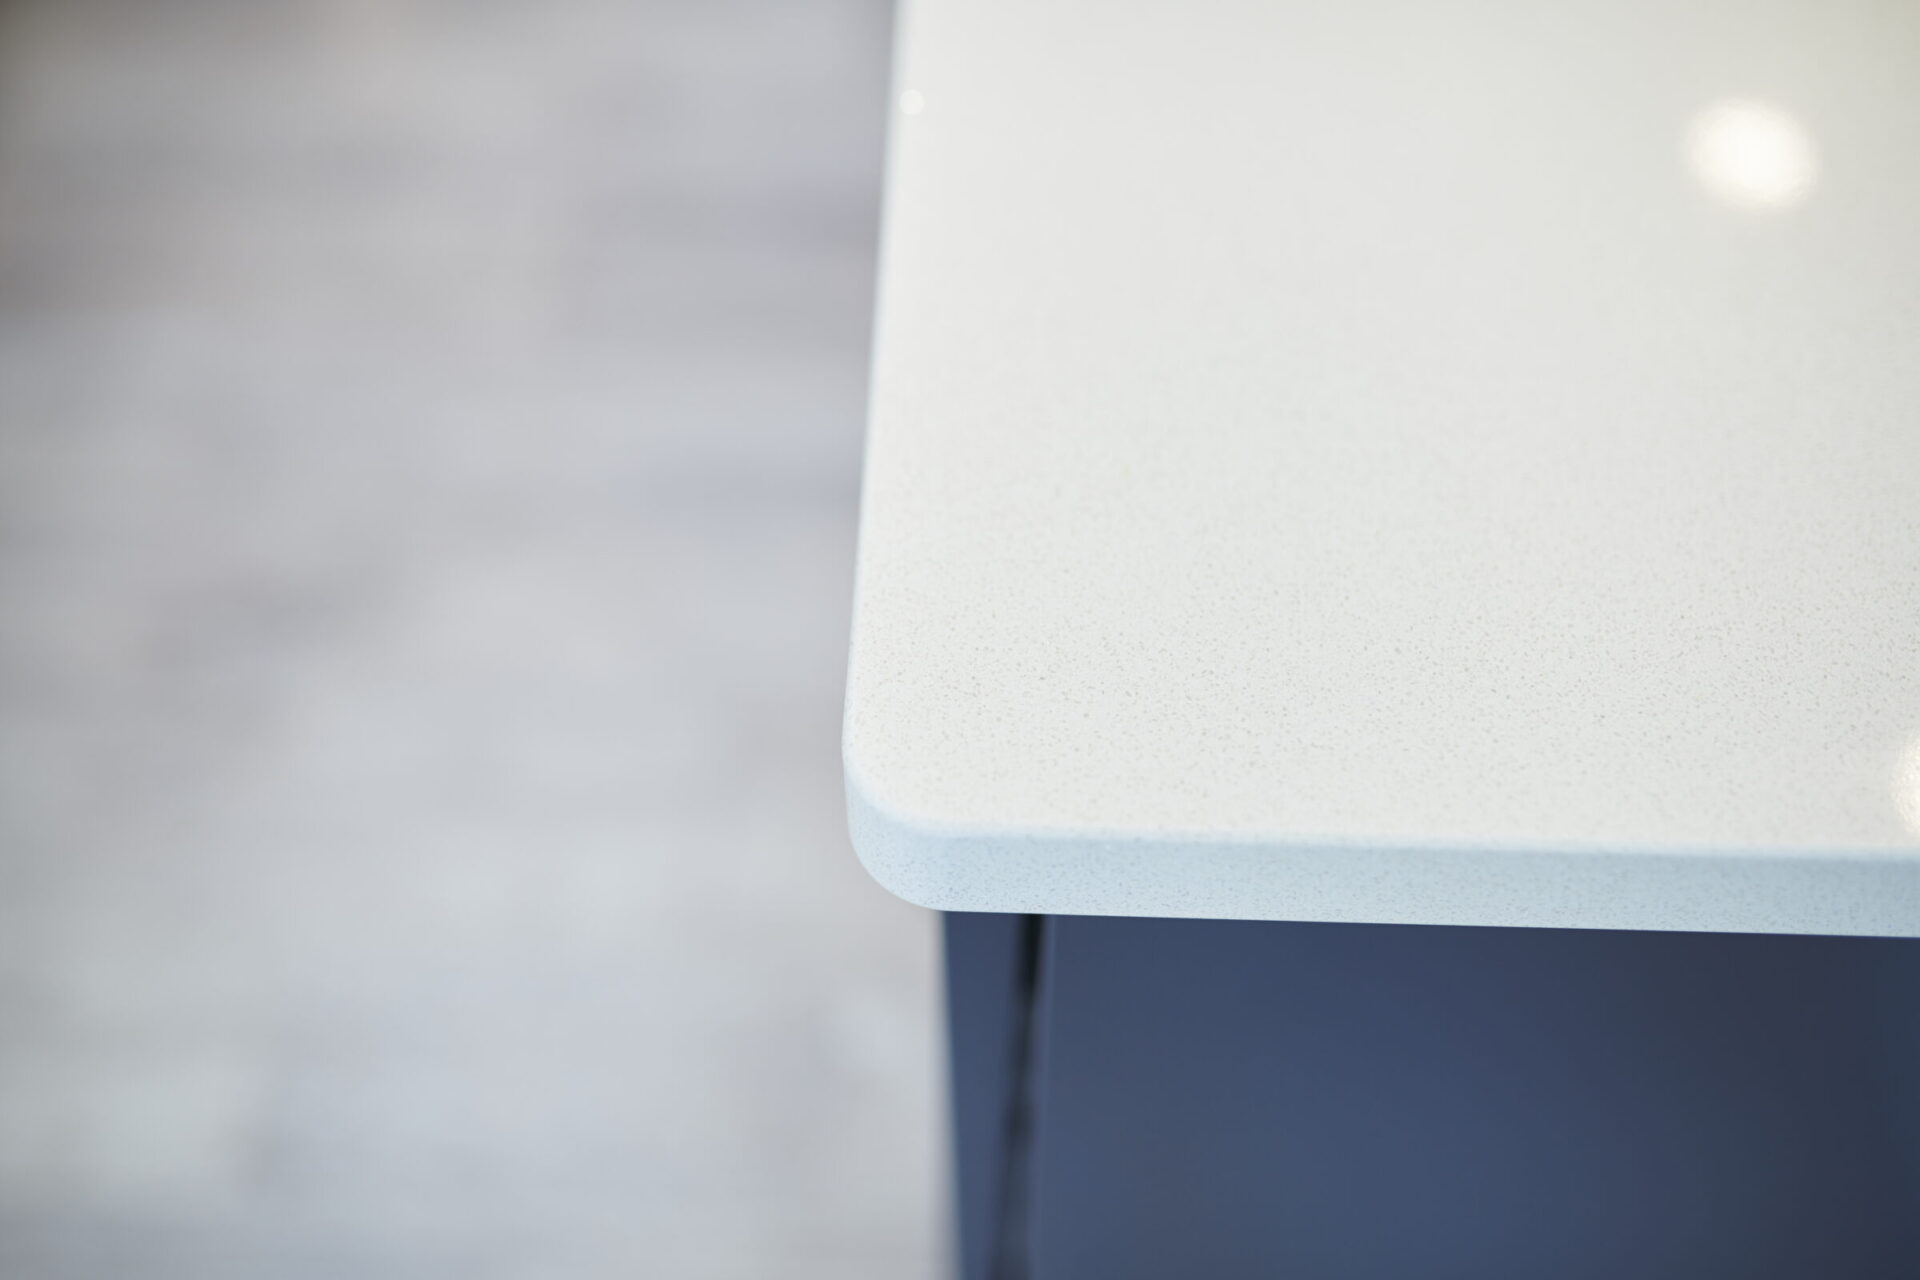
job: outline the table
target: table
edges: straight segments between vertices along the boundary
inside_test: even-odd
[[[964,1249],[970,1274],[1126,1275],[1127,1257],[1212,1258],[1216,1274],[1694,1274],[1912,1274],[1920,1267],[1904,1069],[1920,907],[1920,9],[1859,3],[1438,2],[918,0],[903,12],[844,741],[850,829],[867,868],[901,897],[948,912]],[[1247,1064],[1302,1063],[1286,1089]],[[1335,1102],[1368,1070],[1367,1106]],[[1264,1135],[1230,1160],[1233,1133]]]

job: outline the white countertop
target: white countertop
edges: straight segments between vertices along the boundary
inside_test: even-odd
[[[1920,6],[1805,0],[1589,0],[1393,3],[1382,0],[914,0],[903,18],[844,747],[853,840],[873,875],[904,898],[945,909],[1518,925],[1920,935]]]

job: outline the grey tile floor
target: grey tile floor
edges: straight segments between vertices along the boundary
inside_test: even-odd
[[[890,14],[868,0],[16,0],[0,9],[0,1277],[908,1277],[937,1274],[940,1199],[933,921],[866,882],[843,835],[837,750]]]

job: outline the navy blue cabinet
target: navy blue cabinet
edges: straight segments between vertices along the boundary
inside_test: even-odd
[[[946,926],[964,1280],[1290,1277],[1296,1280],[1553,1280],[1888,1279],[1920,1277],[1920,943],[1891,939],[948,914]]]

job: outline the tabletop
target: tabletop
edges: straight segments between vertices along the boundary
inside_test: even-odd
[[[1866,3],[1613,0],[1278,0],[914,0],[902,15],[844,741],[850,821],[858,854],[881,883],[910,900],[947,909],[1467,924],[1920,935],[1920,7]]]

